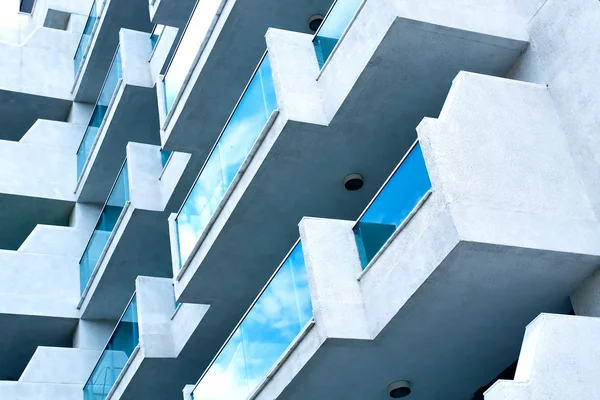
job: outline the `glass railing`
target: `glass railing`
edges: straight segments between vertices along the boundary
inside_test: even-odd
[[[316,33],[313,41],[319,65],[322,68],[332,52],[337,43],[348,26],[359,8],[363,0],[337,0],[334,3]]]
[[[180,266],[186,261],[221,202],[225,194],[248,155],[277,105],[268,53],[262,60],[250,81],[212,151],[204,165],[191,191],[183,205],[176,219]]]
[[[431,183],[419,143],[416,143],[401,162],[377,195],[359,219],[354,228],[354,232],[363,270],[380,250],[431,188]]]
[[[105,117],[119,81],[122,77],[122,66],[120,52],[118,47],[111,66],[108,73],[84,135],[77,152],[77,176],[80,177],[83,171],[86,162],[92,150],[101,125]]]
[[[116,381],[139,342],[139,333],[136,296],[134,295],[112,334],[110,339],[94,369],[84,387],[84,400],[104,400],[114,385]]]
[[[193,400],[245,400],[257,387],[313,317],[311,300],[301,243],[298,242],[241,321],[204,374],[193,391]]]
[[[96,0],[94,0],[89,14],[78,46],[74,58],[74,72],[76,77],[81,67],[84,57],[90,45],[93,31],[95,26],[98,19],[97,12],[97,7]]]
[[[164,168],[166,165],[170,156],[171,156],[172,152],[173,151],[168,151],[161,149],[160,151],[162,167]]]
[[[196,6],[189,20],[175,53],[171,62],[165,74],[163,82],[164,86],[165,107],[168,114],[176,98],[181,90],[200,51],[212,25],[214,19],[223,0],[203,0],[197,2]]]
[[[80,261],[80,288],[82,295],[113,230],[126,203],[129,199],[129,184],[127,163],[125,162],[121,170],[98,220],[84,253]]]
[[[164,30],[165,26],[160,24],[156,24],[152,30],[150,40],[151,38],[151,46],[153,50],[157,45],[158,41]]]

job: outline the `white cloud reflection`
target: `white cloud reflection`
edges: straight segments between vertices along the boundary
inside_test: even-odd
[[[194,400],[244,400],[254,390],[312,317],[312,308],[302,250],[301,242],[293,251],[236,331],[194,391]]]
[[[222,200],[224,195],[256,141],[272,112],[277,107],[268,56],[264,61],[246,91],[201,174],[190,195],[177,218],[177,224],[181,263],[186,260]]]

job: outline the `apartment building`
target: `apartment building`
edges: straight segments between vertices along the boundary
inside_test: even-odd
[[[600,2],[594,0],[144,0],[3,0],[0,10],[0,400],[265,400],[354,399],[561,400],[600,399],[600,110]]]

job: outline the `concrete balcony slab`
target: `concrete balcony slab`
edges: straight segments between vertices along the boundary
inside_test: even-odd
[[[119,42],[119,31],[123,28],[150,33],[152,26],[147,9],[148,5],[147,0],[133,0],[125,2],[114,0],[97,0],[95,4],[98,17],[92,32],[89,47],[83,53],[83,60],[78,71],[75,71],[75,82],[72,88],[72,92],[77,102],[94,103],[100,94],[101,88]]]

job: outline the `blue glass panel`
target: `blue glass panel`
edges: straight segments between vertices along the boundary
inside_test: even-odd
[[[122,69],[120,52],[118,48],[109,71],[97,102],[77,153],[77,176],[80,177],[83,171],[87,159],[92,151],[93,146],[99,131],[99,129],[106,115],[111,100],[113,96],[119,81],[122,77]]]
[[[419,202],[431,188],[431,184],[421,149],[420,144],[417,143],[404,160],[354,227],[354,231],[363,269],[365,268]]]
[[[108,199],[97,222],[95,229],[80,261],[80,291],[83,292],[102,253],[123,209],[125,204],[129,199],[129,185],[127,164],[125,162]]]
[[[162,150],[161,148],[160,152],[161,156],[161,161],[163,168],[165,167],[168,160],[172,153],[171,151]]]
[[[361,4],[363,0],[337,0],[332,6],[326,18],[322,23],[313,41],[319,64],[322,68],[328,58]]]
[[[176,51],[165,75],[163,83],[164,84],[165,104],[167,113],[170,111],[175,99],[181,90],[188,74],[206,38],[213,21],[221,4],[221,0],[204,0],[197,3],[196,7],[189,20]]]
[[[312,318],[312,307],[301,242],[294,249],[254,304],[193,391],[194,400],[245,400],[256,388]]]
[[[230,185],[277,105],[268,55],[266,55],[249,84],[247,88],[201,172],[189,196],[185,202],[176,220],[180,258],[181,263],[185,262],[216,210]]]
[[[119,375],[125,366],[139,342],[139,333],[136,296],[134,296],[118,324],[93,371],[84,387],[84,400],[104,400],[112,388]]]
[[[98,19],[96,5],[96,1],[94,0],[89,14],[77,49],[74,58],[74,72],[76,76],[81,66],[82,62],[85,54],[91,42],[92,33],[96,23]]]

